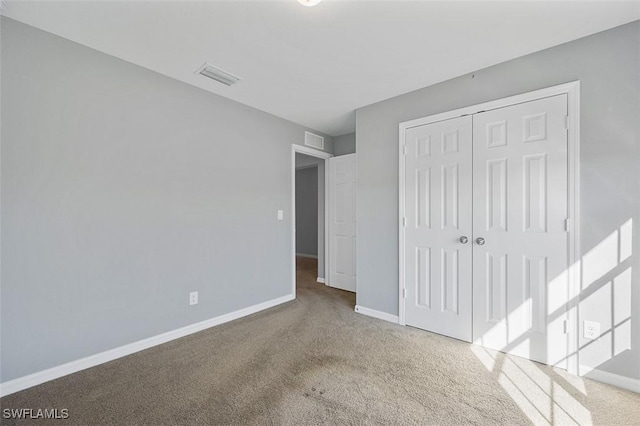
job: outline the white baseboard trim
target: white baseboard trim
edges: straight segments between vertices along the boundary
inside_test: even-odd
[[[640,379],[635,379],[620,375],[600,370],[582,365],[579,365],[579,375],[584,377],[615,386],[635,392],[640,394]]]
[[[317,277],[317,282],[319,283],[326,284],[325,278],[319,277]]]
[[[310,258],[314,259],[318,259],[318,255],[307,254],[303,253],[296,253],[296,257]]]
[[[238,319],[278,305],[295,299],[293,293],[285,296],[271,300],[190,325],[148,338],[57,366],[5,382],[0,384],[0,397],[2,397],[55,379],[150,348],[212,327]]]
[[[355,308],[355,312],[372,317],[391,322],[397,324],[399,323],[399,316],[390,314],[384,312],[356,305]]]

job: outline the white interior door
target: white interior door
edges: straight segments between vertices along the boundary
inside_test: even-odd
[[[329,180],[330,190],[330,212],[329,216],[330,236],[330,248],[329,252],[330,262],[330,275],[328,285],[332,287],[354,292],[356,291],[355,259],[356,235],[355,213],[356,187],[356,154],[351,154],[331,158],[329,162],[330,174]]]
[[[548,98],[494,110],[473,115],[474,162],[473,227],[474,231],[473,252],[473,339],[477,344],[545,363],[566,368],[567,340],[564,330],[568,289],[568,260],[566,224],[568,203],[567,148],[567,95],[559,95]]]
[[[405,135],[405,259],[405,324],[471,342],[472,332],[472,279],[471,272],[472,250],[470,242],[472,235],[472,162],[471,117],[467,116],[407,129]]]

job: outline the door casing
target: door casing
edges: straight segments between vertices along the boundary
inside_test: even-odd
[[[567,94],[568,110],[568,170],[568,259],[569,301],[567,305],[567,320],[568,348],[567,371],[572,374],[578,375],[578,303],[577,298],[580,288],[579,262],[580,232],[580,213],[579,208],[580,184],[579,180],[580,172],[579,154],[580,144],[580,80],[563,84],[454,110],[404,122],[399,124],[399,144],[398,148],[399,158],[399,216],[398,225],[399,239],[398,256],[399,286],[398,290],[399,302],[399,325],[406,325],[405,316],[405,255],[405,155],[405,133],[407,129],[480,112],[496,109],[562,94]]]

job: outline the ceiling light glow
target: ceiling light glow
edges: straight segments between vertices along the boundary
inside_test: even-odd
[[[297,0],[299,3],[305,6],[310,7],[315,6],[321,2],[321,0]]]

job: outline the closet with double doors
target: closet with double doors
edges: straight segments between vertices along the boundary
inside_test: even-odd
[[[568,236],[569,202],[568,94],[561,94],[433,122],[401,126],[401,227],[401,309],[405,324],[566,369],[568,350],[566,319],[569,290],[569,241]]]

